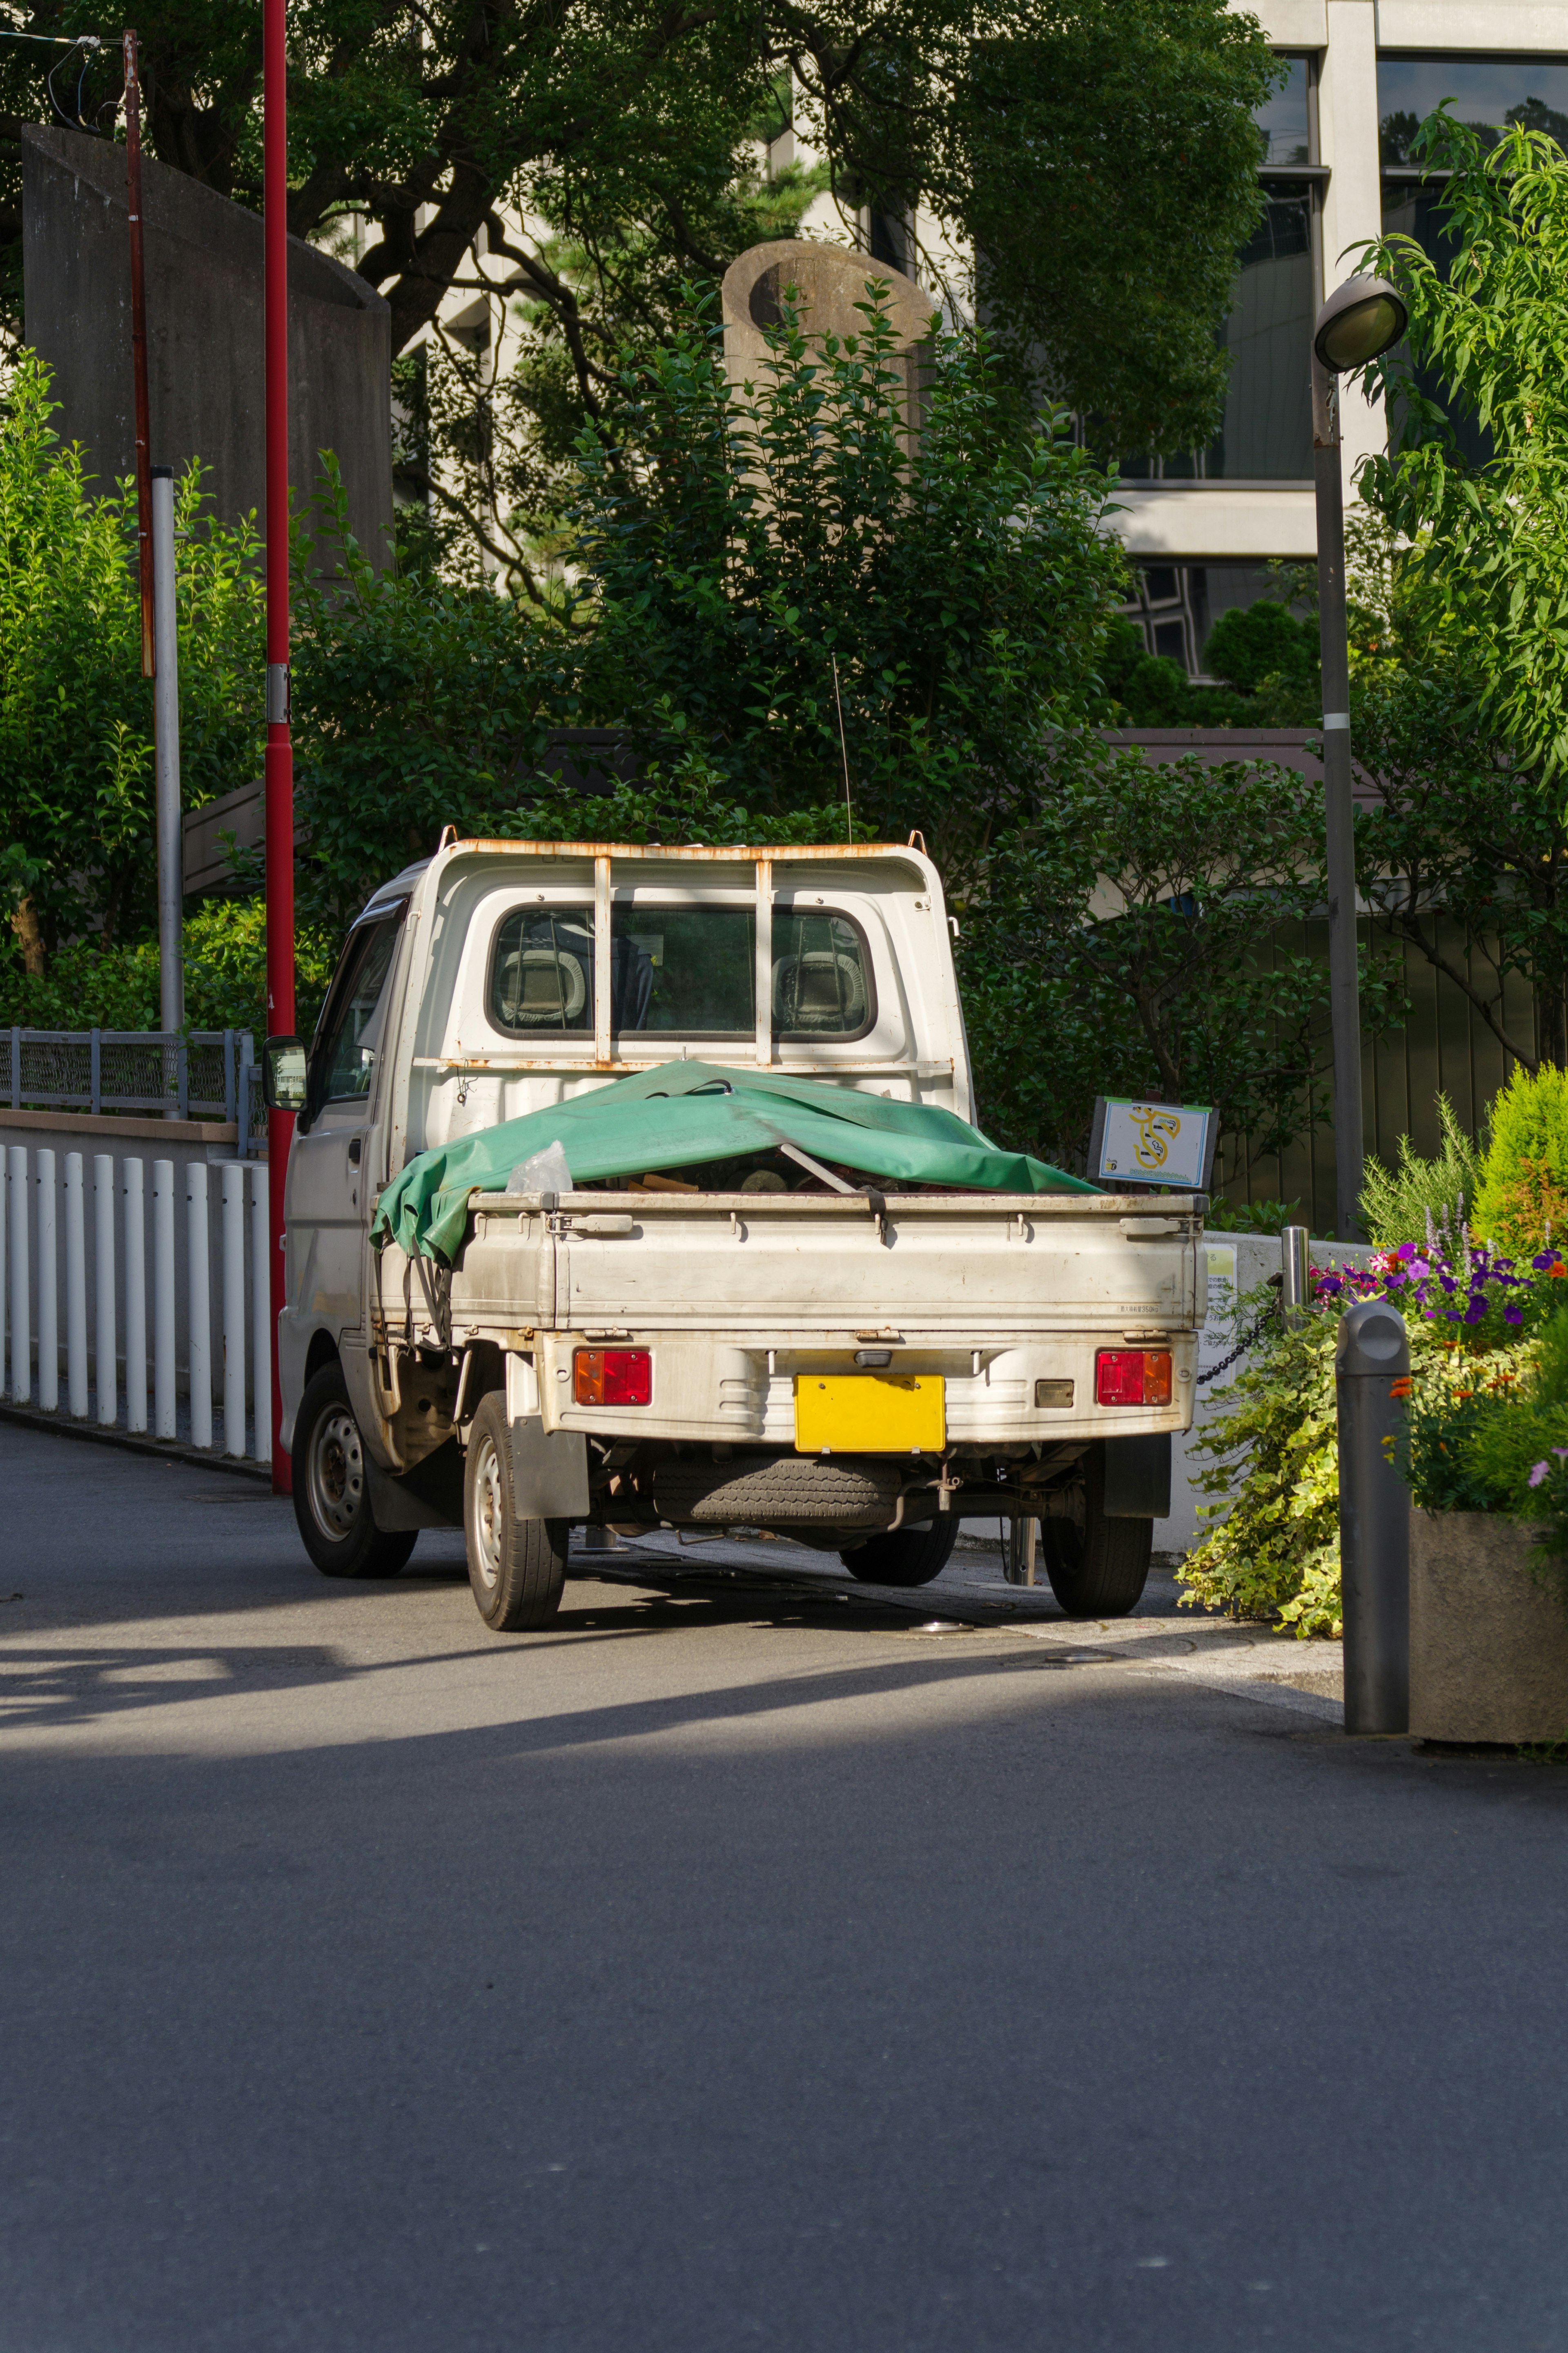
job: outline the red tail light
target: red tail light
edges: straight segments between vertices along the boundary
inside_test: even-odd
[[[647,1349],[588,1348],[574,1352],[574,1394],[576,1404],[600,1407],[647,1406],[651,1397],[651,1355]]]
[[[1172,1395],[1172,1356],[1169,1351],[1107,1350],[1099,1352],[1096,1361],[1096,1400],[1101,1406],[1169,1406]]]

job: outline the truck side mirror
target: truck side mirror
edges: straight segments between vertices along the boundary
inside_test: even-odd
[[[267,1109],[298,1113],[305,1109],[307,1100],[308,1076],[307,1054],[303,1041],[295,1036],[268,1038],[263,1050],[263,1094]]]

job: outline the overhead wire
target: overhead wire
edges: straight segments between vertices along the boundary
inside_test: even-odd
[[[91,53],[100,51],[104,45],[100,37],[88,33],[72,36],[43,36],[0,25],[0,37],[65,48],[67,56],[56,60],[46,77],[46,87],[52,110],[63,124],[87,132],[90,135],[101,135],[81,112],[86,74]],[[55,90],[55,78],[72,52],[79,49],[82,53],[74,114],[66,111]]]

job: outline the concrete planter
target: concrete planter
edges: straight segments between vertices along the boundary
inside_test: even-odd
[[[1532,1538],[1505,1516],[1484,1514],[1433,1514],[1416,1509],[1410,1519],[1410,1731],[1417,1736],[1450,1742],[1512,1744],[1557,1740],[1568,1735],[1568,1599],[1536,1580],[1528,1563]]]

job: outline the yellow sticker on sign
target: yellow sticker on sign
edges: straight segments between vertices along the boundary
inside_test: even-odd
[[[945,1384],[942,1376],[905,1376],[890,1374],[858,1374],[850,1376],[797,1375],[795,1381],[795,1451],[816,1453],[940,1451],[945,1445]]]

